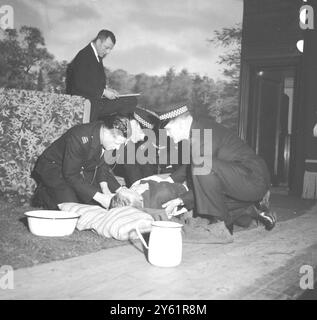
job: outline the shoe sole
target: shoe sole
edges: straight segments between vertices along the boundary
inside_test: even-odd
[[[271,231],[275,226],[277,221],[277,217],[275,212],[268,211],[270,212],[265,212],[259,213],[259,215],[258,219],[260,223],[264,225],[264,226],[267,231]]]

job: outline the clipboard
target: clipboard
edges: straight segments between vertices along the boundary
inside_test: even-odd
[[[130,94],[121,94],[118,96],[119,98],[124,97],[132,97],[139,96],[142,94],[140,93],[132,93]]]

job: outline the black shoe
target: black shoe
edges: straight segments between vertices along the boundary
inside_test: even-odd
[[[272,230],[275,227],[277,219],[276,213],[271,211],[269,208],[269,202],[270,192],[268,191],[267,193],[261,201],[255,204],[255,208],[257,212],[256,221],[264,225],[265,229],[268,231]]]
[[[264,212],[258,212],[258,217],[257,215],[256,221],[264,225],[265,229],[268,231],[272,230],[275,227],[277,219],[276,214],[276,213],[270,211],[266,212],[262,211]]]

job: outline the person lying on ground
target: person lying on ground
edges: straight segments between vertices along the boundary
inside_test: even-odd
[[[177,198],[188,191],[188,189],[184,184],[178,183],[171,183],[167,181],[162,181],[146,180],[142,179],[138,184],[133,185],[130,189],[138,193],[142,198],[138,199],[134,198],[133,195],[116,194],[112,197],[110,201],[109,208],[121,207],[126,206],[132,206],[138,208],[143,208],[147,212],[151,214],[156,220],[168,220],[174,215],[176,215],[192,209],[194,203],[188,203],[187,207],[181,206],[175,208],[174,212],[168,215],[166,213],[162,206],[166,202],[171,200]]]

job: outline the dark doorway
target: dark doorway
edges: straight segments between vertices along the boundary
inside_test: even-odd
[[[265,67],[253,67],[251,73],[250,101],[252,105],[249,109],[249,118],[251,121],[247,135],[248,141],[258,154],[265,159],[271,174],[271,181],[273,186],[289,188],[289,173],[291,154],[292,125],[294,110],[295,85],[296,71],[295,67]]]

